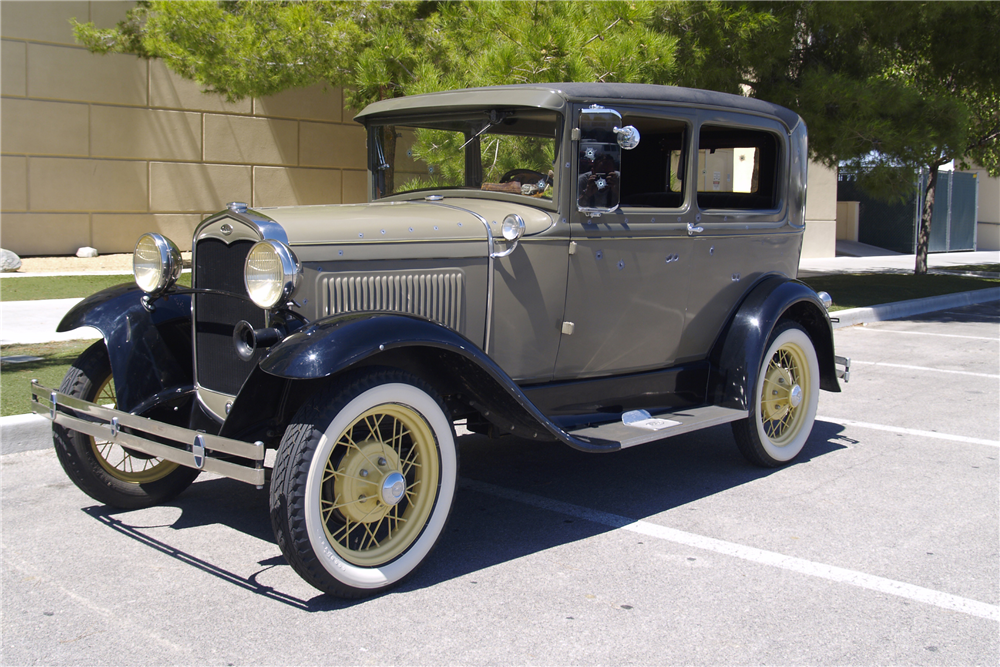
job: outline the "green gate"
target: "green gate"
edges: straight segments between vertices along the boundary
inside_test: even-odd
[[[917,233],[921,214],[922,194],[926,186],[927,173],[922,172],[914,184],[912,193],[903,200],[886,201],[869,195],[858,185],[855,174],[841,171],[838,176],[838,201],[859,201],[859,242],[906,254],[913,254],[916,250]],[[978,182],[976,174],[947,171],[939,171],[931,229],[929,252],[941,252],[975,250],[978,203]]]

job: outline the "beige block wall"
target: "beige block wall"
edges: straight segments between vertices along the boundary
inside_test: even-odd
[[[837,170],[812,161],[808,168],[808,178],[806,212],[806,225],[801,256],[803,258],[815,258],[834,257],[836,253],[837,223]]]
[[[360,202],[366,199],[365,142],[363,130],[344,109],[341,90],[322,86],[285,92],[268,98],[229,102],[219,95],[204,95],[198,86],[169,71],[164,64],[124,55],[94,56],[74,42],[69,19],[112,27],[134,3],[126,2],[0,2],[0,165],[0,245],[22,255],[74,254],[79,246],[95,246],[101,253],[130,252],[138,235],[151,230],[166,234],[183,249],[189,249],[191,233],[198,222],[233,201],[247,201],[256,206]]]
[[[845,240],[857,242],[859,238],[860,206],[860,202],[856,201],[837,201],[837,231],[836,238],[839,240]]]
[[[985,169],[976,167],[968,171],[976,174],[979,184],[978,190],[977,241],[977,250],[1000,250],[1000,178],[994,178],[989,176]]]

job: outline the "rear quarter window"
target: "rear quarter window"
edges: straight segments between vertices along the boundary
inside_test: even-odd
[[[700,209],[755,210],[772,210],[778,208],[780,195],[778,184],[781,183],[780,139],[771,132],[709,124],[704,124],[699,131],[696,182],[697,202]]]

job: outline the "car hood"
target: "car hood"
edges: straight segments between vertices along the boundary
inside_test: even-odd
[[[466,198],[446,198],[439,201],[400,201],[350,205],[334,205],[256,208],[259,213],[267,216],[284,228],[291,246],[346,243],[483,240],[487,238],[485,222],[489,224],[494,238],[500,238],[500,226],[505,216],[512,213],[519,215],[526,224],[525,235],[540,233],[554,224],[551,215],[533,207],[497,201]]]

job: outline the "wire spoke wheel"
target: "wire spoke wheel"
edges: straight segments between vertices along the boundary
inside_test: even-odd
[[[394,559],[415,540],[432,509],[440,472],[433,433],[425,419],[410,407],[396,404],[388,404],[375,407],[361,415],[342,433],[324,467],[320,508],[327,537],[336,552],[349,562],[364,566],[377,565]]]
[[[805,352],[797,345],[789,343],[778,349],[769,361],[765,375],[760,401],[761,420],[767,437],[777,446],[785,446],[791,441],[803,424],[805,412],[802,408],[803,386],[808,384],[809,368],[805,359]]]
[[[198,470],[189,468],[126,448],[110,440],[100,439],[53,424],[53,440],[57,456],[66,473],[79,489],[94,499],[107,505],[127,509],[139,509],[159,504],[176,496],[189,486],[199,474]],[[74,362],[63,381],[60,391],[68,395],[103,406],[117,408],[117,395],[110,362],[104,341],[98,341],[82,353]]]
[[[287,427],[276,456],[270,495],[271,521],[280,550],[296,572],[316,588],[339,597],[357,598],[384,591],[409,577],[428,556],[443,531],[451,508],[457,483],[457,452],[451,420],[439,396],[419,377],[393,368],[366,368],[351,372],[305,402]]]
[[[130,450],[110,441],[100,440],[89,435],[92,450],[101,467],[111,476],[126,483],[139,484],[153,482],[165,477],[178,468],[178,464]],[[113,378],[110,374],[98,389],[96,397],[93,402],[103,406],[117,408],[117,400]]]
[[[739,449],[750,462],[765,467],[773,467],[790,462],[800,453],[811,432],[817,409],[819,388],[819,367],[815,349],[807,333],[798,324],[786,323],[779,326],[772,335],[757,378],[754,402],[748,419],[733,422],[732,428]]]

